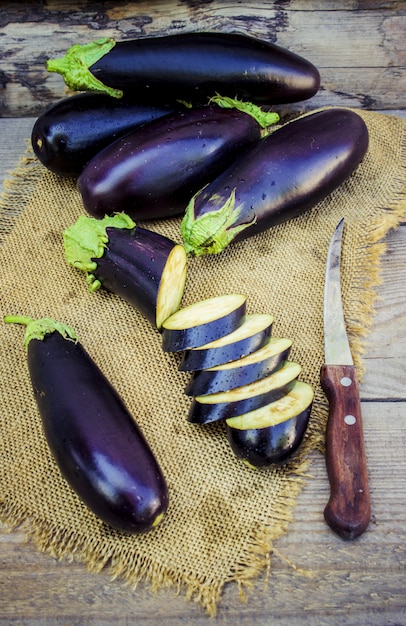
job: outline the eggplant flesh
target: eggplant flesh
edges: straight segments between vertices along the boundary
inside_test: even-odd
[[[275,401],[284,396],[289,392],[300,373],[302,367],[295,362],[286,361],[283,366],[269,376],[245,386],[219,393],[199,396],[195,396],[189,410],[188,420],[193,423],[206,424],[242,415]]]
[[[63,476],[82,501],[98,518],[111,527],[126,533],[141,533],[149,531],[160,523],[165,515],[169,502],[167,486],[163,474],[147,441],[119,395],[84,348],[73,336],[57,330],[51,331],[47,328],[42,338],[35,335],[29,340],[27,358],[34,393],[49,448]]]
[[[149,101],[162,102],[171,99],[203,104],[218,92],[223,95],[263,104],[270,104],[300,101],[310,98],[318,91],[320,84],[320,73],[314,65],[299,55],[273,44],[243,34],[212,32],[192,32],[173,35],[129,40],[117,42],[113,39],[102,39],[83,45],[73,45],[62,59],[52,59],[47,62],[48,71],[59,72],[72,90],[91,90],[103,92],[118,98],[125,94]]]
[[[227,438],[235,455],[249,466],[258,467],[264,467],[283,464],[296,452],[302,443],[309,421],[314,397],[312,388],[307,384],[301,381],[296,381],[289,393],[277,401],[245,415],[227,420],[226,425]]]
[[[71,265],[85,272],[90,291],[97,291],[101,286],[121,297],[133,306],[155,327],[160,330],[164,321],[179,309],[185,286],[187,269],[186,253],[183,246],[156,232],[139,227],[124,213],[100,220],[83,215],[63,233],[66,258]]]
[[[266,467],[272,465],[279,465],[285,462],[297,451],[303,440],[307,427],[312,408],[308,407],[295,417],[273,426],[257,429],[253,429],[241,430],[232,428],[226,424],[226,432],[229,443],[235,455],[249,465],[256,467]]]
[[[223,364],[243,357],[261,348],[267,341],[271,335],[273,318],[270,314],[252,314],[246,316],[245,321],[234,332],[208,344],[186,351],[183,356],[179,369],[183,371],[192,371],[205,369]]]
[[[113,142],[93,158],[84,169],[78,179],[78,187],[86,212],[97,218],[123,211],[136,220],[149,220],[169,217],[183,213],[191,196],[233,162],[238,154],[242,153],[260,139],[262,131],[257,121],[250,115],[241,111],[215,105],[190,109],[157,119],[138,128]]]
[[[160,330],[164,321],[179,308],[184,290],[186,278],[186,256],[183,246],[179,245],[157,233],[139,227],[129,231],[108,228],[109,245],[104,255],[97,262],[97,268],[93,273],[96,280],[100,281],[103,287],[113,292],[129,302],[147,318],[153,326]]]
[[[233,241],[240,241],[303,214],[329,195],[347,180],[363,159],[368,149],[368,129],[362,118],[353,111],[337,108],[320,111],[300,117],[276,130],[256,144],[191,199],[181,225],[181,232],[187,253],[198,255],[219,253]]]
[[[61,176],[78,177],[86,165],[95,155],[111,143],[140,125],[174,112],[175,108],[165,105],[139,103],[125,99],[119,101],[106,95],[90,93],[81,93],[63,99],[50,107],[35,121],[31,135],[31,142],[34,152],[41,163],[51,171]]]
[[[194,303],[177,311],[163,322],[162,329],[162,342],[163,350],[167,352],[178,352],[197,347],[218,339],[236,330],[244,320],[246,313],[246,296],[241,294],[228,294],[223,296],[218,296]]]
[[[186,395],[195,396],[224,392],[237,387],[245,386],[269,375],[281,367],[289,357],[292,341],[284,338],[270,338],[265,346],[245,357],[222,365],[194,372],[185,390]]]

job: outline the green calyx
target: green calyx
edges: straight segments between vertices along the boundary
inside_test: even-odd
[[[90,43],[84,44],[76,44],[69,48],[65,55],[61,58],[48,60],[46,64],[48,72],[55,72],[61,74],[66,85],[71,89],[75,91],[92,91],[109,95],[116,98],[121,98],[124,93],[120,90],[109,87],[93,76],[89,68],[91,67],[114,47],[117,43],[111,38],[102,38]]]
[[[90,291],[95,291],[100,288],[101,283],[93,274],[97,267],[97,263],[94,259],[101,258],[105,252],[109,240],[106,229],[110,227],[122,229],[133,229],[136,225],[134,221],[125,213],[118,213],[111,216],[106,216],[102,219],[92,218],[82,214],[75,223],[63,232],[64,249],[67,262],[74,267],[86,273]]]
[[[238,234],[256,222],[256,217],[250,222],[233,226],[238,220],[241,211],[241,207],[236,207],[235,188],[226,201],[219,209],[207,212],[199,217],[195,218],[195,201],[200,192],[193,197],[190,201],[180,227],[181,234],[186,252],[195,256],[199,256],[213,254],[218,254],[224,250]],[[215,197],[210,199],[215,202]]]
[[[258,106],[251,102],[247,102],[217,94],[210,99],[210,103],[214,103],[223,108],[236,109],[245,113],[253,117],[261,128],[265,131],[263,134],[267,134],[267,128],[279,122],[280,116],[275,112],[265,111]]]
[[[4,316],[4,322],[21,324],[26,326],[24,341],[24,345],[27,350],[29,342],[33,339],[43,340],[45,336],[54,332],[58,332],[67,340],[77,341],[77,337],[75,332],[72,328],[65,324],[52,319],[53,318],[41,318],[36,320],[32,318],[24,316]]]

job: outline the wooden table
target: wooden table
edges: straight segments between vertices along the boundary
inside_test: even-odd
[[[226,587],[216,618],[211,621],[197,605],[164,590],[156,594],[141,584],[135,592],[101,574],[88,574],[81,565],[58,561],[37,551],[19,531],[0,533],[0,624],[49,625],[73,625],[182,624],[222,624],[335,625],[401,626],[406,623],[406,222],[388,236],[374,327],[370,334],[365,360],[367,370],[361,389],[373,515],[369,529],[360,539],[346,543],[331,532],[323,520],[323,509],[329,495],[323,456],[314,453],[312,476],[301,493],[289,532],[277,542],[270,583],[264,592],[262,578],[255,583],[246,604],[241,604],[234,586]],[[287,47],[311,59],[321,70],[323,88],[311,105],[338,104],[368,108],[406,117],[406,73],[405,64],[406,2],[341,0],[332,4],[321,0],[273,2],[163,2],[97,2],[73,3],[54,0],[49,2],[2,2],[0,20],[2,27],[0,85],[0,178],[2,182],[23,152],[35,118],[49,103],[64,96],[60,81],[47,77],[42,67],[46,56],[64,51],[72,42],[112,33],[124,37],[187,29],[246,30]],[[315,573],[313,577],[302,576],[288,562]]]

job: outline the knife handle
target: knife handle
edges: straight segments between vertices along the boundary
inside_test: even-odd
[[[326,431],[326,465],[330,488],[330,497],[324,511],[324,517],[329,526],[340,536],[345,539],[352,539],[361,535],[370,522],[370,499],[364,442],[359,389],[354,366],[323,365],[320,374],[321,384],[329,401],[329,412]]]

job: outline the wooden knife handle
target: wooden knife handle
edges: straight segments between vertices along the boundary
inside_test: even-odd
[[[359,391],[355,368],[351,366],[323,365],[320,374],[321,384],[329,401],[329,413],[326,431],[326,464],[330,488],[330,497],[324,511],[325,520],[338,535],[345,539],[353,539],[362,534],[369,524],[370,518],[370,500]]]

